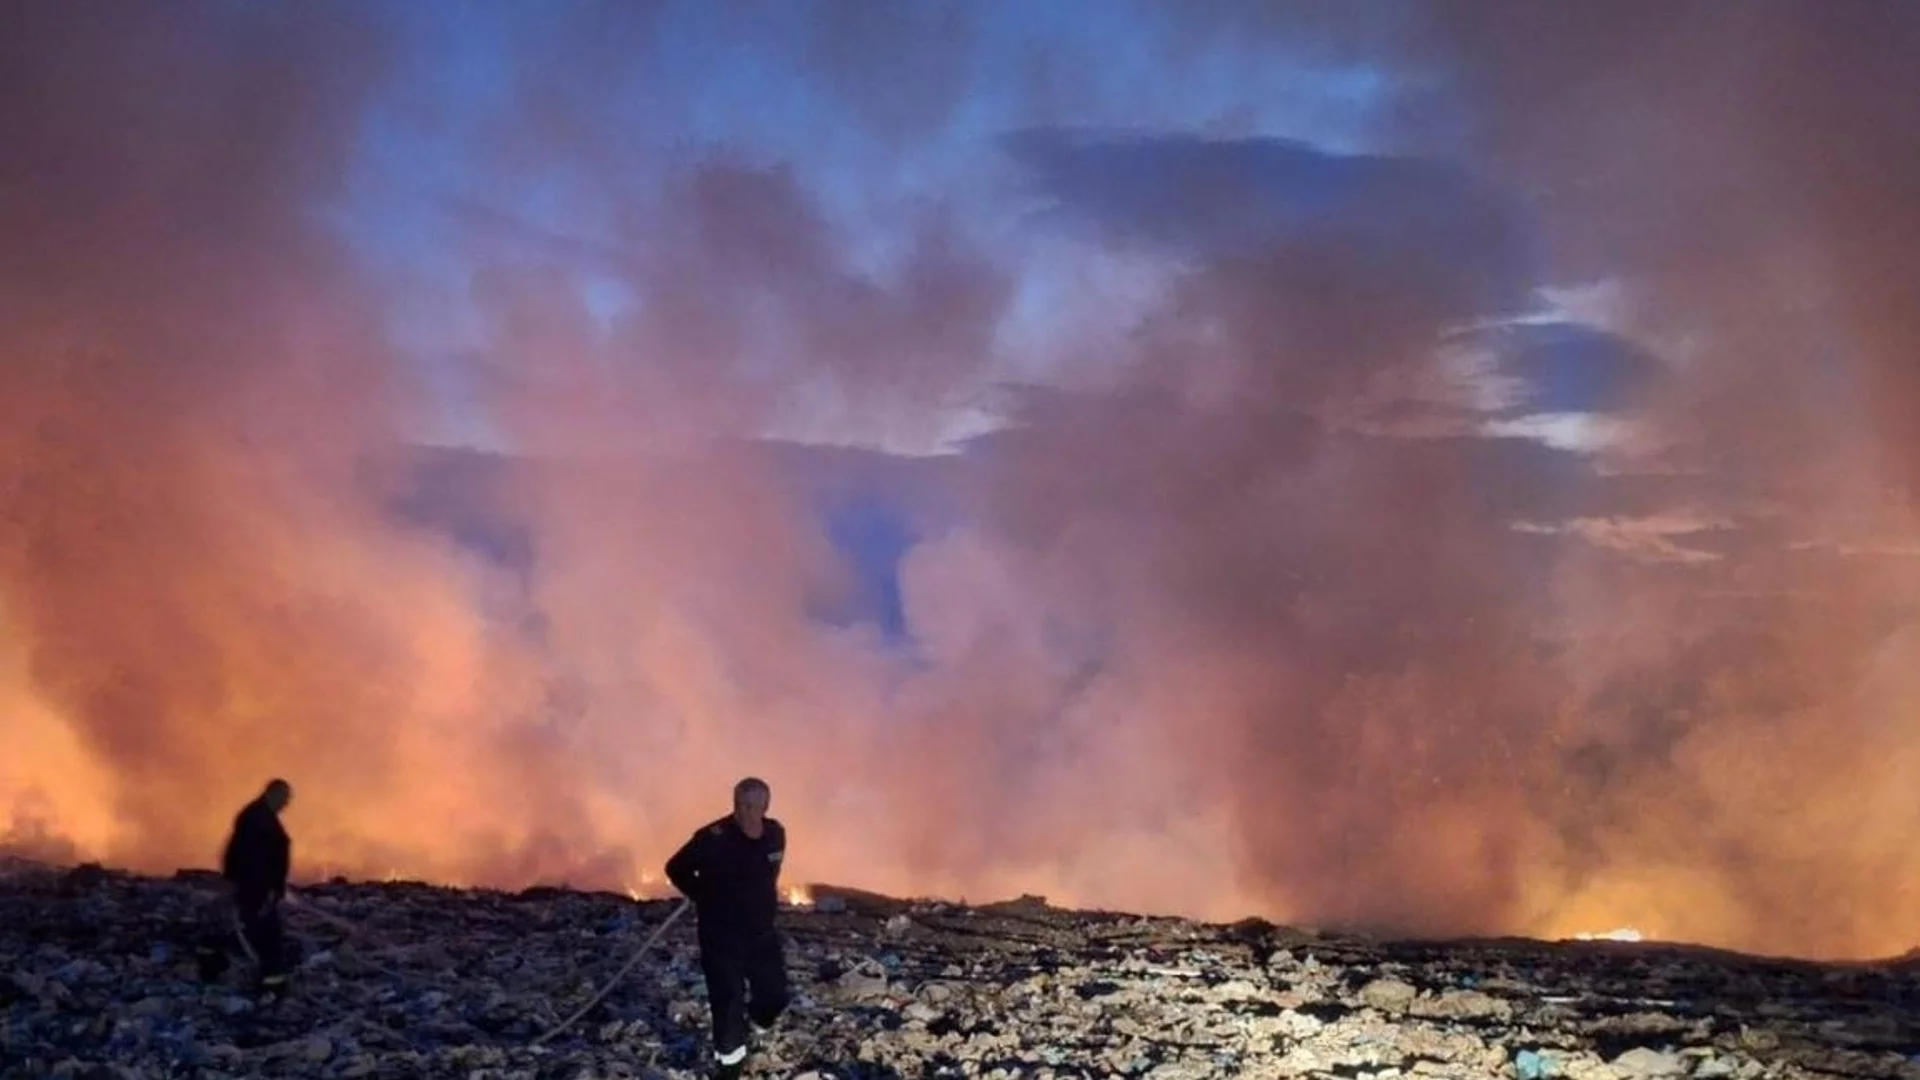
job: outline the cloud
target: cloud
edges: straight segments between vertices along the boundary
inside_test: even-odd
[[[1793,550],[1814,551],[1829,551],[1848,557],[1868,556],[1881,557],[1912,557],[1920,554],[1920,543],[1908,540],[1894,540],[1878,542],[1846,543],[1803,541],[1793,545]]]
[[[1653,390],[1649,385],[1664,373],[1660,362],[1630,342],[1575,322],[1515,328],[1498,343],[1503,369],[1523,379],[1532,389],[1524,405],[1542,413],[1625,412]]]
[[[1732,522],[1722,518],[1702,518],[1683,515],[1669,515],[1642,519],[1581,518],[1558,524],[1514,523],[1516,531],[1538,534],[1568,534],[1580,536],[1596,546],[1618,552],[1627,557],[1656,563],[1663,562],[1693,564],[1713,562],[1725,557],[1720,553],[1688,547],[1675,540],[1701,533],[1732,528]]]
[[[1089,224],[1113,241],[1145,243],[1194,268],[1195,291],[1216,297],[1244,287],[1246,317],[1215,318],[1208,327],[1257,325],[1267,347],[1295,352],[1294,371],[1333,364],[1375,368],[1354,400],[1334,406],[1344,423],[1372,432],[1430,437],[1480,431],[1494,436],[1536,438],[1561,448],[1599,452],[1631,441],[1629,420],[1591,414],[1624,412],[1649,394],[1664,365],[1639,346],[1604,329],[1541,314],[1541,301],[1597,294],[1538,289],[1538,239],[1521,201],[1497,186],[1440,160],[1332,153],[1289,140],[1228,140],[1031,130],[1008,136],[1009,151],[1030,170],[1056,216]],[[1214,288],[1207,275],[1233,274],[1231,286]],[[1229,348],[1245,356],[1260,347],[1234,341]],[[1324,395],[1324,385],[1305,391],[1308,398]]]
[[[1529,222],[1516,201],[1463,169],[1441,161],[1388,156],[1330,153],[1303,142],[1281,139],[1207,139],[1181,135],[1115,135],[1036,129],[1007,135],[1008,152],[1034,174],[1037,186],[1072,216],[1087,219],[1111,239],[1149,242],[1194,258],[1296,259],[1327,273],[1369,274],[1378,281],[1417,282],[1448,317],[1495,314],[1524,306],[1535,272]],[[1376,264],[1396,262],[1390,273]]]

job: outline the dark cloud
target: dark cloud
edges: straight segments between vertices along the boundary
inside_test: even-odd
[[[1481,342],[1499,357],[1501,372],[1523,380],[1529,388],[1524,400],[1513,405],[1513,411],[1546,412],[1625,412],[1649,399],[1665,372],[1662,362],[1643,348],[1614,334],[1572,322],[1510,327]]]
[[[1014,133],[1004,140],[1009,152],[1032,173],[1039,192],[1059,203],[1068,217],[1093,223],[1109,240],[1149,242],[1193,258],[1263,260],[1287,256],[1330,277],[1344,271],[1377,287],[1411,281],[1425,286],[1451,315],[1499,314],[1525,307],[1536,276],[1531,227],[1524,209],[1511,196],[1456,166],[1435,160],[1331,153],[1298,141],[1279,139],[1210,139],[1170,134],[1119,135],[1038,129]]]
[[[1378,375],[1430,352],[1440,332],[1455,322],[1505,314],[1527,306],[1532,285],[1526,217],[1515,203],[1459,170],[1437,162],[1328,154],[1302,144],[1276,140],[1213,141],[1176,136],[1103,138],[1056,131],[1028,131],[1009,138],[1009,147],[1067,219],[1087,222],[1117,243],[1144,242],[1169,251],[1187,265],[1175,302],[1147,332],[1151,363],[1184,392],[1307,410],[1358,398],[1374,388]]]

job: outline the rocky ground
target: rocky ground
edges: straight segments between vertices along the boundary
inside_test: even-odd
[[[786,915],[796,1007],[753,1065],[758,1077],[1102,1077],[1187,1078],[1475,1076],[1617,1080],[1839,1076],[1920,1078],[1920,976],[1903,965],[1819,966],[1644,944],[1392,943],[1296,932],[1255,923],[1226,926],[1053,910],[1034,900],[970,909],[819,890],[815,905]],[[305,889],[287,921],[307,950],[292,994],[265,1005],[246,993],[246,965],[204,983],[191,957],[193,940],[221,918],[219,882],[199,873],[164,879],[18,865],[0,877],[0,1077],[324,1077],[601,1078],[702,1076],[706,1015],[689,921],[675,924],[611,994],[574,1027],[537,1047],[533,1040],[588,1001],[675,905],[548,889],[513,894],[398,884],[328,884]]]

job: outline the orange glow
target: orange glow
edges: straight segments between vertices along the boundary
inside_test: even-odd
[[[1636,928],[1624,927],[1610,930],[1581,932],[1572,935],[1574,941],[1587,941],[1642,942],[1648,936]]]
[[[813,903],[813,897],[810,889],[802,885],[789,885],[782,888],[782,902],[788,906],[797,907],[810,907]]]
[[[602,63],[506,78],[463,176],[400,231],[430,269],[333,226],[339,206],[414,183],[362,175],[370,118],[462,130],[408,82],[418,42],[352,5],[282,5],[243,17],[134,4],[82,16],[48,3],[10,20],[0,59],[0,850],[158,871],[214,864],[234,813],[274,775],[291,780],[295,874],[517,888],[543,882],[663,897],[662,864],[751,774],[768,779],[797,880],[980,902],[1034,893],[1062,905],[1428,933],[1575,936],[1631,928],[1663,939],[1829,958],[1898,955],[1920,937],[1920,306],[1916,160],[1920,67],[1845,5],[1744,5],[1613,25],[1615,4],[1555,5],[1487,23],[1441,12],[1374,48],[1445,83],[1381,113],[1365,159],[1299,143],[1127,138],[1086,153],[1078,128],[1115,119],[1054,90],[1006,120],[1070,125],[1008,140],[998,161],[1045,191],[969,183],[948,202],[883,187],[853,214],[813,171],[749,150],[658,160],[612,96],[684,106],[679,93],[604,94]],[[924,175],[917,123],[849,133],[880,176]],[[594,238],[513,218],[511,193],[569,191]],[[560,20],[536,54],[622,57],[598,19]],[[940,449],[980,411],[1001,426],[956,452],[919,458],[871,449]],[[1359,179],[1303,211],[1291,170]],[[453,416],[499,452],[429,445]],[[1426,159],[1437,131],[1474,134],[1455,162]],[[597,301],[609,279],[641,302],[610,316]],[[878,505],[884,544],[842,526]],[[1548,310],[1587,321],[1533,343]]]

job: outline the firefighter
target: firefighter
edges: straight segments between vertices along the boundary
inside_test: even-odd
[[[748,1020],[760,1028],[770,1028],[787,1008],[788,992],[783,945],[775,927],[779,878],[786,847],[785,830],[779,821],[767,816],[771,788],[759,778],[746,778],[733,788],[733,813],[699,829],[668,861],[665,872],[674,886],[694,903],[697,915],[699,951],[710,1003],[716,1079],[733,1080],[741,1075],[747,1054]]]
[[[222,871],[232,888],[242,942],[259,963],[262,989],[279,992],[286,985],[288,964],[285,938],[279,908],[286,895],[290,861],[290,839],[278,817],[292,801],[293,790],[287,781],[273,778],[261,794],[238,813],[223,856]]]

